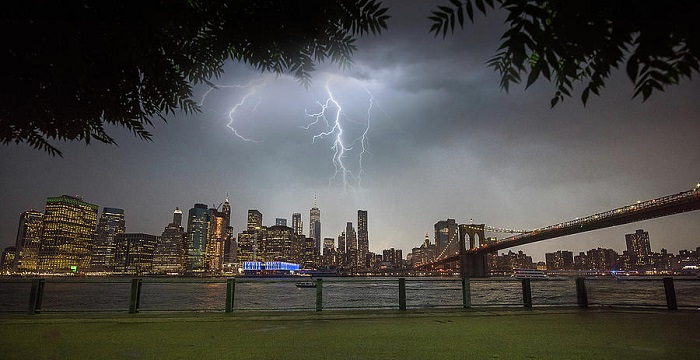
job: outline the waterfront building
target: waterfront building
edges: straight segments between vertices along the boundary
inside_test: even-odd
[[[342,255],[344,255],[346,252],[345,233],[346,232],[342,232],[342,233],[338,235],[337,242],[338,240],[337,252]]]
[[[189,211],[188,215],[187,236],[187,272],[191,272],[204,271],[206,263],[205,260],[207,243],[211,237],[213,212],[204,204],[196,204]]]
[[[324,238],[323,247],[322,261],[321,261],[324,266],[338,266],[337,257],[337,252],[335,246],[335,239],[331,238]]]
[[[617,260],[619,256],[617,252],[613,249],[602,248],[592,249],[587,251],[585,255],[586,261],[585,260],[586,266],[585,270],[595,270],[602,271],[619,270],[619,266]]]
[[[297,262],[297,257],[293,255],[295,254],[294,247],[296,238],[292,228],[284,226],[273,226],[266,229],[266,236],[264,239],[262,249],[262,255],[257,261],[270,261]]]
[[[287,219],[285,218],[276,218],[275,221],[275,226],[287,226]]]
[[[186,235],[184,229],[181,225],[182,217],[182,211],[176,208],[173,214],[173,221],[166,226],[160,238],[155,247],[153,257],[153,272],[159,274],[179,274],[185,271],[186,264],[186,258],[185,254],[186,244]]]
[[[247,230],[249,231],[262,229],[263,225],[263,216],[261,212],[257,210],[253,209],[249,210],[248,209],[248,213]]]
[[[140,233],[123,233],[115,236],[115,264],[114,271],[117,273],[130,274],[134,275],[151,273],[153,269],[154,252],[156,245],[160,240],[159,236]]]
[[[459,244],[457,239],[458,235],[458,228],[455,219],[449,219],[436,222],[434,226],[435,236],[435,243],[437,247],[438,255],[442,254],[449,255],[458,253],[459,249]]]
[[[635,269],[639,269],[651,265],[651,257],[652,253],[650,244],[649,233],[641,229],[637,229],[635,233],[631,234],[625,234],[627,253],[630,266]]]
[[[40,271],[57,273],[85,271],[89,269],[92,249],[97,222],[98,206],[84,202],[82,198],[63,195],[59,197],[48,197],[44,214],[44,224],[38,257]]]
[[[367,255],[369,252],[368,225],[368,217],[367,211],[363,210],[358,210],[357,231],[357,236],[358,266],[361,268],[368,268],[368,262],[366,261]]]
[[[15,246],[11,246],[5,248],[2,253],[0,260],[0,273],[5,274],[13,273],[17,255],[17,250]]]
[[[293,213],[292,216],[292,226],[295,235],[299,235],[303,234],[303,225],[301,213]]]
[[[310,211],[310,218],[309,222],[310,228],[309,237],[314,239],[315,243],[316,253],[319,254],[321,253],[321,232],[320,209],[316,205],[316,197],[314,197],[314,204]]]
[[[312,269],[316,268],[318,253],[316,245],[317,242],[314,238],[301,236],[300,238],[301,242],[301,252],[298,261],[304,269]]]
[[[114,242],[115,236],[126,232],[125,221],[125,215],[123,209],[104,207],[97,226],[97,231],[95,241],[92,249],[91,264],[91,271],[109,272],[113,270],[114,266],[115,246]]]
[[[570,270],[574,269],[574,261],[573,252],[564,250],[560,250],[553,253],[545,253],[546,266],[548,270]]]
[[[230,207],[228,193],[220,211],[215,208],[210,209],[211,217],[210,231],[211,235],[206,248],[206,270],[212,272],[219,272],[223,269],[224,255],[224,248],[227,241],[232,235],[232,229],[230,226]]]
[[[355,229],[353,227],[352,222],[347,222],[346,226],[345,237],[346,251],[347,259],[347,265],[352,268],[358,268],[358,256],[357,237]]]
[[[326,252],[334,252],[335,250],[335,239],[331,238],[324,238],[323,241],[323,254],[325,255]]]
[[[411,256],[411,266],[416,267],[434,261],[437,255],[437,248],[435,244],[431,244],[430,241],[429,235],[430,234],[426,233],[425,239],[423,244],[419,247],[413,248],[410,254]]]
[[[22,213],[20,217],[15,246],[17,254],[15,260],[14,271],[21,272],[35,272],[38,268],[38,255],[43,227],[43,213],[33,210],[29,210]]]

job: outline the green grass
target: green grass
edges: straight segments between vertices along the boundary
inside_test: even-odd
[[[488,311],[382,311],[265,313],[203,314],[70,314],[0,315],[0,359],[313,359],[646,359],[697,359],[700,352],[700,312],[577,310],[518,310]]]

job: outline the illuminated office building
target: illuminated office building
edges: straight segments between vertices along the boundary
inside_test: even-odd
[[[264,239],[262,249],[262,257],[258,258],[258,261],[272,261],[295,262],[297,261],[294,255],[295,236],[292,228],[284,226],[273,226],[266,229],[266,236]]]
[[[104,207],[99,219],[96,236],[92,251],[91,262],[91,270],[96,271],[112,271],[114,267],[115,235],[126,233],[124,209],[110,208]]]
[[[156,245],[160,240],[158,236],[140,233],[123,233],[115,236],[115,252],[114,271],[118,273],[138,275],[136,274],[147,274],[152,272],[153,268],[153,264],[154,252]]]
[[[262,229],[263,225],[263,216],[261,212],[253,209],[254,210],[248,210],[248,215],[247,230],[249,231]]]
[[[227,195],[220,212],[218,209],[209,209],[212,215],[211,220],[211,235],[206,248],[206,270],[212,272],[220,272],[223,268],[225,244],[230,238],[232,229],[230,227],[230,207],[229,200]]]
[[[38,268],[38,253],[40,245],[43,225],[43,213],[33,210],[29,210],[22,213],[20,217],[17,236],[15,245],[17,253],[14,270],[18,272],[35,272]]]
[[[275,221],[275,226],[287,226],[287,219],[285,218],[276,218]]]
[[[11,246],[4,249],[0,258],[0,273],[7,274],[14,272],[13,268],[14,268],[16,261],[17,254],[17,250],[15,246]]]
[[[366,259],[369,252],[368,227],[368,222],[367,211],[363,210],[358,210],[358,223],[357,236],[358,266],[361,268],[367,268],[368,266]]]
[[[160,274],[178,274],[184,272],[186,265],[186,258],[185,254],[186,242],[186,235],[184,229],[181,225],[182,219],[182,211],[176,208],[173,215],[173,221],[166,226],[159,240],[156,245],[153,256],[153,272]]]
[[[44,215],[44,225],[39,252],[39,270],[47,272],[75,272],[88,270],[90,263],[90,259],[97,221],[98,206],[84,202],[82,198],[63,195],[59,197],[47,197],[46,208]]]
[[[345,241],[347,261],[347,265],[353,268],[358,268],[358,256],[357,237],[355,229],[353,227],[352,222],[347,222],[346,226],[345,237]]]
[[[314,205],[310,211],[310,218],[309,222],[310,228],[309,237],[314,239],[316,252],[317,254],[321,254],[321,232],[320,209],[316,205],[316,198],[314,198]]]
[[[196,204],[189,211],[188,215],[187,236],[187,271],[192,272],[205,271],[205,259],[207,243],[211,237],[212,223],[213,212],[204,204]]]
[[[293,213],[292,216],[292,227],[295,235],[299,235],[303,234],[303,226],[302,217],[300,213]]]
[[[649,233],[639,228],[634,234],[625,234],[627,253],[630,265],[634,268],[639,268],[652,264],[651,258],[652,254],[649,237]]]

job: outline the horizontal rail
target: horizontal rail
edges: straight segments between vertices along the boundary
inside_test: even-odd
[[[675,283],[699,283],[700,278],[644,277],[616,281],[610,278],[587,278],[579,277],[574,285],[574,278],[558,279],[515,279],[511,278],[493,279],[444,278],[440,279],[422,278],[392,278],[370,279],[333,278],[315,279],[315,291],[298,288],[299,293],[289,291],[290,286],[278,287],[239,287],[237,291],[234,284],[258,284],[263,285],[278,284],[293,285],[303,279],[249,279],[223,278],[198,281],[175,279],[169,281],[147,278],[131,279],[131,294],[123,293],[123,299],[128,299],[128,311],[133,314],[143,311],[224,311],[224,307],[213,306],[177,308],[164,308],[152,303],[143,307],[140,301],[144,288],[153,300],[154,293],[151,287],[157,285],[186,285],[181,289],[169,291],[186,292],[192,285],[229,284],[223,287],[206,288],[202,291],[191,293],[217,298],[227,298],[225,312],[252,310],[272,310],[279,311],[351,309],[395,309],[501,307],[605,306],[666,308],[672,310],[680,308],[699,308],[691,303],[699,301],[677,302]],[[47,309],[42,302],[44,295],[44,285],[49,284],[49,290],[56,291],[55,285],[129,285],[127,281],[100,281],[64,280],[56,281],[47,279],[0,280],[0,284],[11,284],[24,283],[31,286],[29,305],[29,313],[34,314],[42,312],[126,312],[127,308],[105,308],[95,309],[80,307]],[[629,302],[618,298],[607,302],[594,298],[589,301],[587,291],[597,295],[597,284],[609,284],[617,286],[636,283],[641,284],[657,283],[659,287],[651,287],[655,293],[663,289],[655,304],[654,299]],[[234,299],[240,303],[241,297],[250,296],[251,290],[260,296],[275,298],[282,296],[302,297],[302,302],[288,305],[281,301],[279,306],[267,306],[265,300],[260,303],[264,306],[255,306],[255,303],[235,306]],[[499,291],[504,298],[484,302],[484,294],[490,291]],[[690,290],[694,296],[700,298],[700,290],[685,286],[682,292],[686,295]],[[548,287],[555,286],[566,290],[557,294],[546,293]],[[62,290],[58,292],[75,296],[75,290]],[[457,286],[440,287],[436,284],[461,284]],[[17,309],[0,309],[0,312],[18,312]],[[379,286],[363,286],[369,283]],[[115,293],[110,292],[113,299]],[[259,295],[261,290],[265,295]],[[312,299],[316,301],[315,308]]]

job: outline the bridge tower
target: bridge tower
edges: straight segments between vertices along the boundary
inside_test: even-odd
[[[475,254],[467,253],[467,250],[479,247],[485,240],[484,228],[486,224],[459,224],[459,248],[460,272],[463,277],[486,277],[488,274],[488,261],[487,254]],[[469,241],[468,246],[466,241]]]

